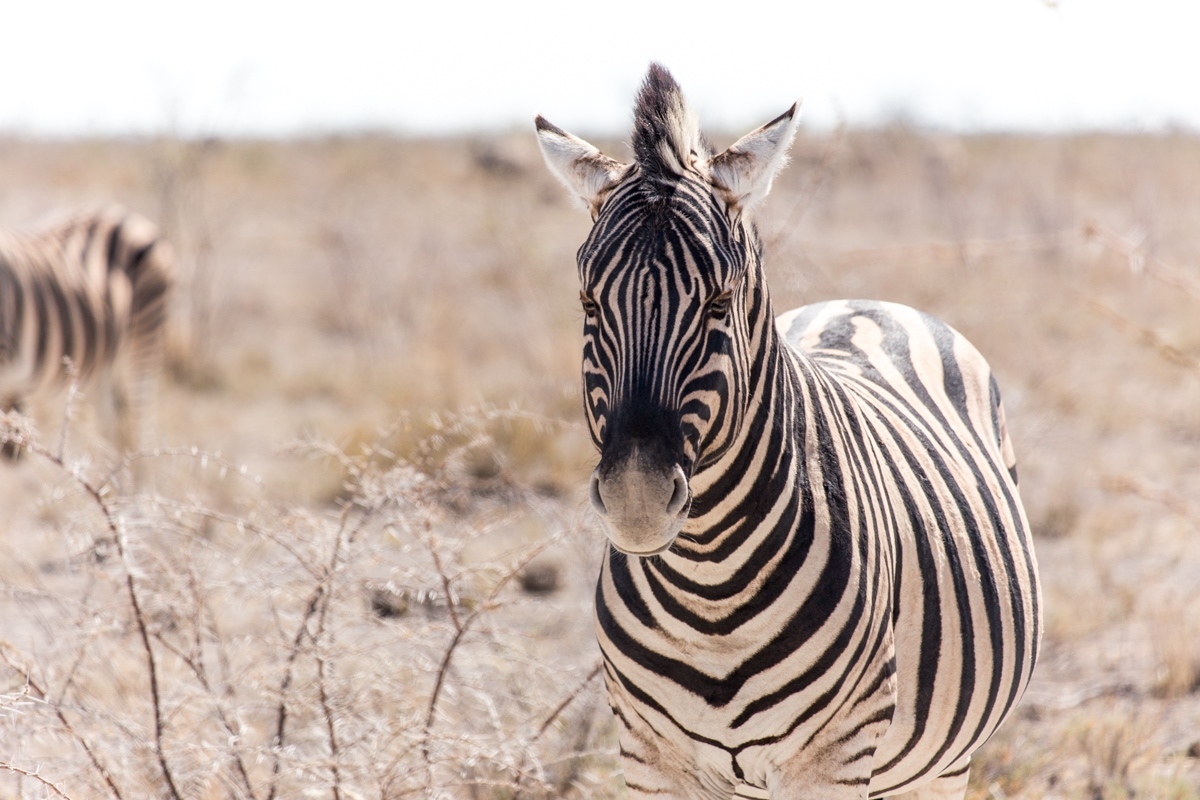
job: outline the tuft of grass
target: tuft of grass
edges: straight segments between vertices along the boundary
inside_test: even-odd
[[[1012,725],[1001,728],[972,758],[970,781],[967,797],[973,800],[988,800],[1028,796],[1034,791],[1037,784],[1036,777],[1046,766],[1043,759],[1037,757],[1035,746],[1022,734],[1013,732]]]
[[[1087,771],[1087,790],[1090,796],[1099,800],[1130,800],[1138,795],[1138,765],[1148,755],[1149,747],[1144,722],[1120,714],[1078,722],[1074,740],[1084,758]]]
[[[1170,700],[1200,693],[1200,602],[1193,600],[1190,604],[1168,596],[1150,620],[1150,639],[1158,669],[1153,681],[1153,691],[1158,695]]]

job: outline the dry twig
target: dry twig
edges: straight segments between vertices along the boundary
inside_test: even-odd
[[[117,787],[111,772],[107,769],[85,737],[73,726],[65,714],[61,704],[50,701],[48,694],[33,677],[28,667],[19,663],[17,655],[8,642],[0,642],[0,656],[9,666],[21,676],[25,684],[34,694],[36,698],[47,703],[54,713],[63,729],[73,738],[87,756],[92,767],[100,776],[111,795],[118,800],[122,799],[123,795]]]
[[[114,544],[123,570],[126,594],[145,657],[154,728],[154,749],[164,782],[171,797],[180,800],[180,794],[165,754],[164,743],[165,722],[159,683],[159,671],[139,593],[138,585],[125,537],[123,521],[106,497],[113,491],[108,483],[92,483],[78,468],[68,465],[59,454],[52,453],[32,439],[20,443],[27,449],[53,465],[76,483],[93,502],[100,512],[109,537]]]
[[[1089,221],[1083,225],[1082,233],[1086,239],[1096,241],[1106,248],[1126,259],[1131,272],[1135,274],[1146,274],[1167,285],[1185,292],[1195,299],[1200,300],[1200,281],[1179,269],[1164,262],[1160,259],[1147,254],[1142,246],[1142,242],[1123,237],[1093,221]]]
[[[41,785],[51,790],[56,795],[67,800],[71,800],[64,790],[51,781],[45,778],[36,770],[32,771],[23,769],[9,763],[4,762],[0,762],[0,769],[26,777],[30,778],[36,781]]]

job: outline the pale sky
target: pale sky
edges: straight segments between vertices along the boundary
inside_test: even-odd
[[[494,131],[529,126],[536,112],[583,134],[626,132],[633,96],[650,60],[659,60],[673,72],[710,129],[749,129],[773,117],[801,97],[806,125],[875,124],[899,117],[954,130],[1160,129],[1172,126],[1200,129],[1200,2],[1183,0],[815,0],[655,3],[650,0],[612,0],[598,4],[533,0],[310,3],[280,0],[207,0],[203,4],[150,0],[10,0],[0,7],[0,133],[38,136],[177,132],[196,135],[283,135],[380,130],[422,134]]]

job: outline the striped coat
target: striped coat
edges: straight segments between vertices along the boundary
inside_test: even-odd
[[[611,540],[595,596],[598,634],[631,797],[861,798],[905,794],[911,798],[962,798],[972,754],[1011,712],[1030,678],[1040,638],[1039,588],[1031,540],[1017,489],[1015,462],[996,382],[980,353],[947,325],[902,305],[864,301],[821,302],[774,318],[751,216],[783,162],[795,128],[795,108],[713,156],[671,75],[652,66],[635,109],[634,163],[622,165],[539,117],[539,140],[551,170],[591,211],[597,223],[578,254],[584,309],[584,406],[601,458],[591,482],[591,497]]]
[[[0,405],[20,409],[23,399],[70,383],[73,374],[85,385],[96,380],[109,385],[121,448],[131,450],[139,445],[162,352],[170,294],[175,278],[173,253],[149,220],[115,206],[94,212],[77,214],[31,233],[0,232]]]

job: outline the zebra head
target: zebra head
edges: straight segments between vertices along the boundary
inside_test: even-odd
[[[774,327],[759,263],[759,244],[748,214],[767,193],[785,158],[797,124],[796,106],[714,156],[676,82],[663,67],[653,64],[637,99],[633,137],[634,161],[625,165],[600,153],[596,147],[537,117],[539,146],[551,171],[590,211],[595,225],[577,254],[584,316],[583,380],[586,417],[602,459],[591,477],[590,497],[616,547],[629,555],[652,555],[668,549],[690,516],[693,474],[718,460],[734,441],[751,403],[750,378],[754,361]]]

